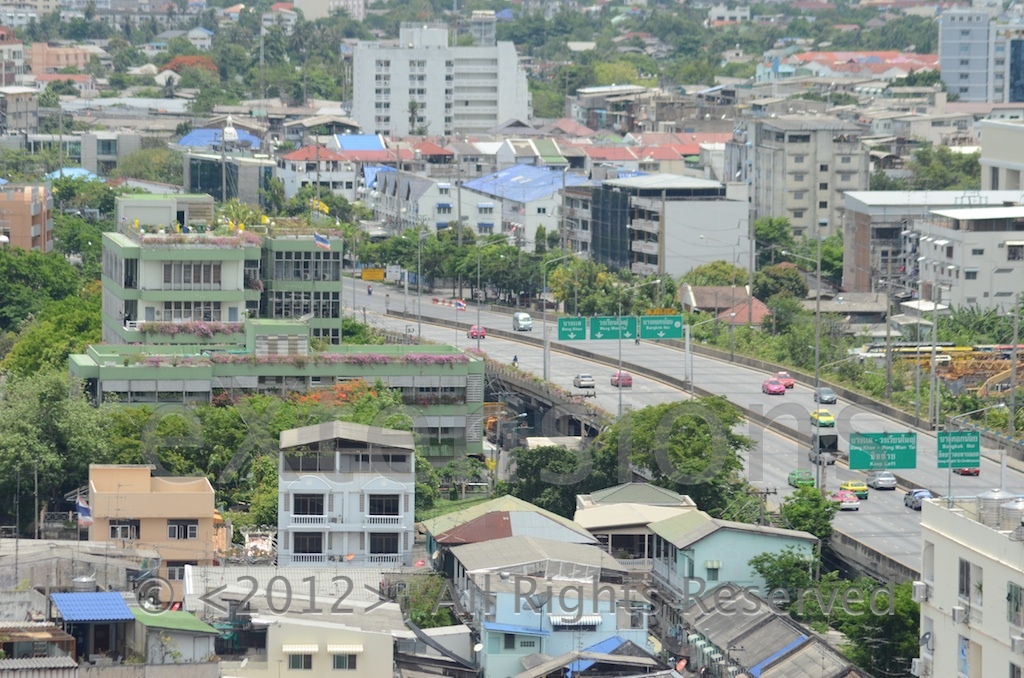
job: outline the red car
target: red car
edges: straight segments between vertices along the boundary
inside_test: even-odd
[[[473,339],[479,338],[484,339],[486,338],[486,329],[481,326],[473,325],[467,332],[467,337]]]
[[[773,378],[769,378],[762,383],[762,392],[769,395],[785,395],[786,388],[782,382]]]
[[[631,374],[625,371],[617,372],[612,374],[610,382],[612,386],[621,387],[632,387],[633,383],[633,379]]]
[[[794,380],[788,372],[777,372],[772,378],[782,383],[785,389],[789,389],[794,388]]]
[[[954,468],[952,472],[962,476],[980,476],[980,468]]]

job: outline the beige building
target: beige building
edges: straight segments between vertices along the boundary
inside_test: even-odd
[[[981,142],[981,190],[997,190],[1020,191],[1022,187],[1021,175],[1024,168],[1024,125],[1019,121],[985,120],[979,122]]]
[[[38,90],[32,87],[16,86],[0,87],[0,135],[23,135],[34,134],[38,132]]]
[[[28,53],[28,59],[32,73],[38,75],[56,73],[62,69],[72,67],[83,72],[90,63],[91,55],[90,50],[80,47],[52,47],[46,43],[32,43],[31,48]]]
[[[158,477],[153,475],[155,467],[148,465],[95,465],[90,465],[89,500],[94,523],[89,530],[89,540],[155,550],[160,556],[159,574],[171,583],[175,600],[181,600],[185,565],[211,565],[218,553],[226,550],[230,541],[230,529],[216,512],[214,490],[206,477]]]
[[[283,675],[295,675],[293,671],[301,671],[304,678],[351,676],[390,676],[394,674],[394,642],[390,634],[367,632],[317,618],[309,619],[286,616],[277,616],[270,618],[253,618],[253,625],[267,627],[265,651],[252,653],[238,661],[221,661],[221,675],[227,678],[277,678]]]
[[[45,186],[15,186],[7,185],[0,188],[0,234],[8,238],[10,247],[47,252],[53,251],[52,197]]]

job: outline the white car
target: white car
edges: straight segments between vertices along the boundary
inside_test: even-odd
[[[596,388],[596,383],[595,379],[592,375],[584,373],[574,376],[573,384],[575,388]]]

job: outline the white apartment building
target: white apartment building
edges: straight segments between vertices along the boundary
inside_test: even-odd
[[[975,102],[1008,103],[1024,101],[1024,25],[993,19],[988,11],[980,11],[976,8],[945,11],[939,19],[939,55],[942,78],[949,92],[958,95],[960,101]]]
[[[1024,500],[1002,490],[993,490],[971,498],[954,498],[952,506],[944,499],[925,501],[922,508],[922,581],[914,583],[914,599],[921,604],[921,628],[920,657],[914,660],[911,673],[916,676],[957,676],[961,678],[1020,677],[1024,664]]]
[[[376,176],[376,182],[367,199],[367,203],[374,213],[374,219],[380,222],[392,233],[400,233],[407,229],[420,227],[440,231],[458,222],[457,192],[450,183],[438,181],[407,172],[379,171]]]
[[[356,190],[359,178],[356,164],[348,160],[334,151],[320,146],[306,146],[278,157],[274,173],[276,178],[282,180],[286,197],[290,199],[305,185],[319,185],[323,191],[343,196],[346,200],[353,202],[357,199]]]
[[[1021,282],[1024,278],[1024,205],[933,210],[929,220],[915,222],[912,230],[917,241],[916,260],[908,262],[909,267],[916,267],[912,277],[921,283],[921,298],[954,307],[969,306],[1006,311],[1013,307],[1014,297],[1021,289]]]
[[[1020,121],[1000,120],[984,120],[977,123],[981,140],[981,190],[996,190],[1019,191],[1024,187],[1021,180],[1021,174],[1024,169],[1024,125]]]
[[[351,117],[365,130],[388,136],[404,136],[418,134],[450,136],[456,134],[484,133],[512,118],[526,120],[531,117],[531,101],[524,70],[520,66],[514,45],[510,42],[498,42],[492,46],[450,47],[448,27],[441,25],[406,24],[401,26],[398,43],[359,42],[353,50],[353,104]]]
[[[856,124],[829,117],[785,116],[778,118],[751,120],[744,129],[737,129],[733,139],[726,144],[725,155],[726,176],[732,181],[744,181],[751,186],[753,217],[788,217],[796,236],[815,236],[824,223],[823,236],[841,229],[844,213],[843,196],[845,192],[868,190],[870,177],[868,149],[861,144],[861,128]]]
[[[415,447],[413,433],[337,421],[283,431],[280,436],[278,562],[282,566],[328,565],[338,563],[410,565],[414,535]]]
[[[311,21],[317,19],[326,18],[332,13],[339,10],[343,11],[352,19],[358,21],[364,21],[366,13],[366,0],[294,0],[294,10],[301,10],[306,20]]]

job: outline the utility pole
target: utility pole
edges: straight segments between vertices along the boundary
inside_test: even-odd
[[[940,405],[939,400],[937,372],[937,335],[938,313],[938,303],[935,298],[936,296],[935,292],[938,287],[936,276],[930,295],[932,299],[933,309],[932,343],[931,350],[931,359],[930,363],[931,373],[930,385],[929,414],[932,430],[938,430]]]
[[[885,397],[887,401],[891,398],[892,367],[891,344],[891,325],[890,318],[892,302],[891,293],[891,266],[892,260],[891,251],[887,261],[887,281],[885,294],[887,304],[885,320],[886,324],[886,374]]]
[[[458,229],[458,247],[461,256],[463,242],[463,225],[461,195],[461,158],[456,156],[457,167],[456,190]],[[458,299],[463,299],[463,291],[462,272],[460,268],[458,275]]]
[[[753,492],[758,496],[759,506],[759,515],[758,524],[762,526],[767,525],[766,513],[767,515],[766,506],[767,496],[777,494],[777,490],[773,487],[772,489],[756,490]]]
[[[664,282],[666,275],[665,257],[666,255],[665,243],[666,235],[666,213],[667,201],[666,190],[663,188],[661,196],[661,213],[659,222],[658,259],[658,277],[661,282],[659,285],[659,307],[664,306]]]
[[[39,493],[38,474],[38,459],[34,463],[34,492],[35,526],[35,539],[39,541],[41,532],[40,527]]]
[[[1016,400],[1018,357],[1019,327],[1020,309],[1020,291],[1015,297],[1013,335],[1011,361],[1010,395],[1009,410],[1008,434],[1012,440],[1016,438],[1015,422],[1016,412]]]
[[[314,210],[311,210],[311,217],[315,217],[315,212],[320,210],[321,194],[321,172],[319,154],[319,150],[320,146],[318,141],[315,145],[316,179],[316,199],[317,203]]]

